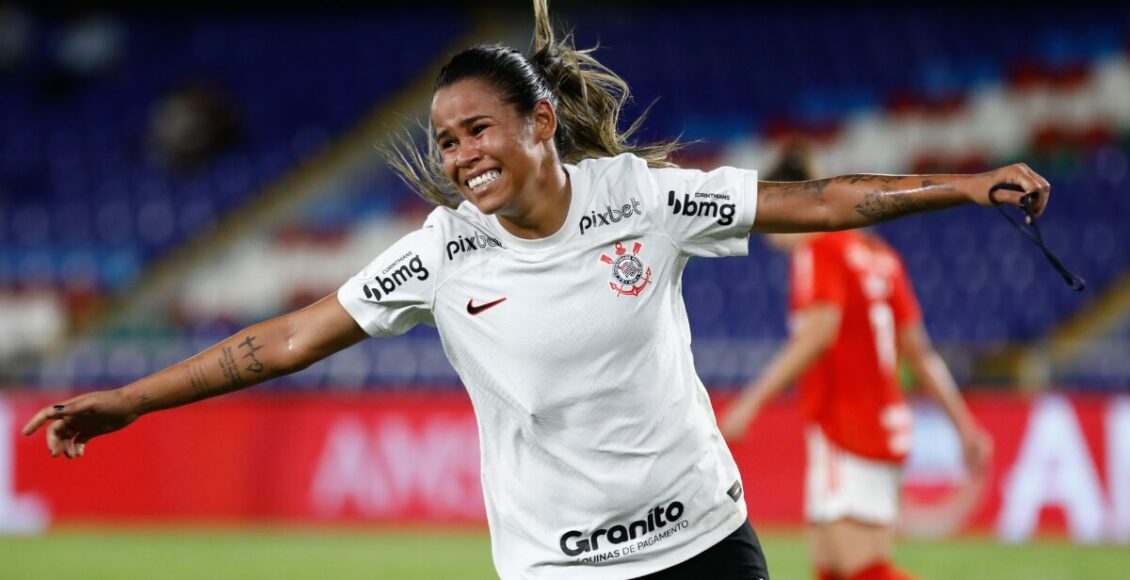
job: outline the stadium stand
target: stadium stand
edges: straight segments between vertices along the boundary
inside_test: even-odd
[[[49,40],[67,27],[68,21],[41,17],[26,61],[9,67],[0,86],[0,289],[9,297],[52,294],[73,318],[132,284],[150,263],[192,238],[210,235],[218,218],[237,212],[244,202],[317,150],[413,77],[445,41],[462,34],[460,14],[443,17],[391,13],[356,19],[346,14],[273,16],[193,15],[178,20],[136,15],[118,18],[122,58],[114,66],[64,94],[46,91],[43,70],[53,69]],[[170,94],[185,85],[203,85],[227,97],[241,127],[242,138],[191,167],[170,167],[154,158],[155,145],[147,134]],[[58,338],[57,326],[31,325],[27,332]]]

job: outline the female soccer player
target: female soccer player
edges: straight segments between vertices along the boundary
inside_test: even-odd
[[[424,196],[440,205],[418,230],[395,243],[337,291],[306,308],[252,326],[192,358],[120,388],[82,395],[41,410],[24,429],[29,434],[45,423],[50,453],[78,458],[91,438],[126,426],[142,415],[236,390],[305,367],[366,337],[399,335],[420,322],[437,325],[446,352],[470,394],[478,420],[484,490],[496,569],[505,578],[623,578],[658,573],[657,577],[769,578],[757,540],[747,520],[738,471],[717,428],[706,392],[693,367],[679,277],[689,257],[745,254],[749,232],[828,230],[856,227],[914,212],[973,202],[987,204],[990,186],[1004,181],[1038,194],[1042,210],[1050,188],[1046,181],[1022,163],[979,175],[899,176],[858,175],[798,184],[758,183],[755,172],[725,167],[707,173],[676,168],[665,160],[673,145],[633,147],[616,127],[627,85],[585,52],[553,37],[544,0],[535,0],[535,52],[529,57],[503,46],[479,45],[455,54],[439,74],[432,101],[428,152],[401,151],[392,163]],[[1005,191],[998,200],[1018,204],[1019,195]]]
[[[947,366],[932,347],[921,322],[917,301],[898,255],[879,238],[856,231],[770,235],[769,243],[791,254],[791,337],[758,379],[740,394],[721,420],[721,430],[728,440],[739,440],[762,405],[800,377],[802,407],[808,424],[805,500],[817,578],[821,580],[901,580],[911,578],[891,564],[895,526],[898,512],[901,465],[909,450],[911,414],[898,387],[897,356],[903,355],[926,392],[940,404],[958,429],[967,468],[975,477],[983,468],[992,445],[963,402]],[[789,149],[776,173],[782,179],[808,179],[811,163],[801,147]]]

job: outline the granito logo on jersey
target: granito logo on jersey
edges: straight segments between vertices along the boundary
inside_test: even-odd
[[[453,260],[456,254],[492,247],[502,247],[502,243],[496,238],[483,234],[477,231],[474,235],[468,236],[459,235],[457,239],[446,242],[446,250],[448,261]]]
[[[581,531],[571,530],[562,535],[559,542],[560,548],[566,556],[577,556],[587,552],[600,550],[600,541],[603,536],[612,545],[621,544],[670,525],[677,525],[684,514],[684,505],[678,501],[673,501],[666,506],[657,506],[649,510],[644,518],[625,524],[615,524],[606,529],[602,528],[594,530],[586,539]]]
[[[642,215],[644,211],[640,207],[640,202],[633,197],[630,204],[624,204],[620,207],[614,207],[608,204],[603,212],[591,211],[589,216],[583,216],[579,223],[579,228],[581,235],[585,234],[586,230],[597,227],[617,223],[634,215]]]
[[[651,281],[652,271],[650,267],[645,267],[637,256],[643,245],[635,241],[630,254],[621,242],[616,242],[614,246],[615,258],[602,253],[599,261],[613,265],[612,275],[613,281],[609,282],[610,287],[619,295],[639,296]]]
[[[729,195],[721,194],[695,192],[693,200],[691,194],[684,194],[682,200],[677,199],[675,191],[670,190],[667,205],[672,208],[672,214],[693,217],[706,217],[717,218],[716,223],[722,226],[733,224],[736,209],[735,204],[707,200],[729,199]]]
[[[378,301],[394,292],[411,278],[422,281],[429,277],[429,272],[423,264],[419,255],[409,253],[402,256],[391,265],[383,270],[381,274],[374,277],[372,282],[361,286],[366,298]]]

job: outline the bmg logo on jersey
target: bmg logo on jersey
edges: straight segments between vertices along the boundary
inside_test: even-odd
[[[474,235],[468,236],[459,235],[456,240],[449,241],[446,246],[447,257],[449,261],[454,259],[455,255],[460,253],[493,247],[502,247],[502,243],[497,239],[493,237],[485,235],[477,231]]]
[[[423,264],[419,255],[406,254],[385,269],[380,275],[375,276],[372,283],[363,285],[362,288],[366,298],[378,301],[394,292],[410,279],[425,280],[429,277],[429,272]],[[404,262],[409,255],[412,257]]]
[[[625,204],[621,207],[614,207],[608,204],[603,212],[592,211],[589,216],[583,216],[579,223],[580,234],[584,235],[587,230],[596,227],[617,223],[634,215],[642,215],[643,211],[640,207],[640,202],[633,197],[630,204]]]
[[[675,190],[670,190],[667,205],[672,208],[672,214],[693,217],[706,217],[717,218],[716,223],[722,226],[733,224],[736,207],[734,203],[721,203],[707,200],[720,199],[729,199],[729,195],[697,192],[693,194],[694,200],[691,194],[684,194],[682,200],[677,199]]]

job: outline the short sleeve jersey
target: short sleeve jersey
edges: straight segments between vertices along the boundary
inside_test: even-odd
[[[706,392],[693,367],[689,327],[681,292],[681,275],[689,257],[745,255],[756,209],[757,173],[728,167],[709,171],[649,168],[642,159],[628,154],[566,165],[572,193],[565,225],[548,237],[534,240],[512,237],[496,220],[465,202],[456,209],[436,208],[422,229],[399,240],[338,291],[340,303],[371,336],[397,335],[421,322],[436,325],[446,353],[469,393],[478,422],[484,494],[496,568],[503,578],[628,578],[667,568],[698,554],[738,528],[746,519],[738,470],[720,434]]]
[[[820,234],[791,254],[791,308],[794,313],[816,304],[827,304],[838,308],[842,312],[839,333],[827,351],[813,363],[800,379],[801,397],[806,419],[817,424],[829,439],[848,451],[879,461],[900,462],[905,458],[910,442],[910,414],[901,393],[897,377],[897,333],[903,326],[920,321],[919,308],[900,259],[890,247],[877,239],[853,231]]]

